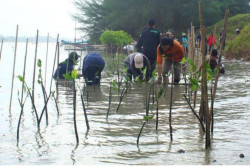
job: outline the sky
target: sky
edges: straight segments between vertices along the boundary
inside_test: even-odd
[[[62,37],[74,39],[75,35],[75,25],[78,26],[70,15],[75,13],[76,9],[73,4],[74,0],[0,0],[0,35],[7,36],[16,36],[16,31],[17,23],[19,26],[19,36],[26,36],[24,37],[36,36],[37,30],[39,30],[39,36],[45,36],[49,33],[51,37],[56,37],[58,33],[60,37]],[[76,32],[76,36],[80,36],[80,32]]]

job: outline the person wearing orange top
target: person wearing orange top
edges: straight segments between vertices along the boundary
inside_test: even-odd
[[[174,66],[174,83],[177,84],[179,83],[180,79],[180,70],[181,66],[180,63],[182,59],[184,56],[184,49],[179,42],[170,38],[163,38],[160,43],[160,44],[157,48],[157,54],[158,74],[158,83],[161,83],[162,77],[163,75],[164,82],[168,83],[168,78],[166,75],[169,71],[171,69],[172,63]]]

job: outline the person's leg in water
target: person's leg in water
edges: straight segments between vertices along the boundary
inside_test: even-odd
[[[84,73],[84,78],[87,85],[95,85],[100,83],[101,76],[101,72],[100,71],[97,67],[91,66],[87,68]]]
[[[178,62],[174,62],[174,84],[178,84],[180,80],[180,72],[181,64]]]
[[[170,70],[172,65],[172,61],[164,58],[163,61],[163,65],[162,63],[163,69],[162,73],[163,77],[163,83],[169,83],[169,79],[168,76],[167,76]]]

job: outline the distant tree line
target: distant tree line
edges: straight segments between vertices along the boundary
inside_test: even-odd
[[[156,20],[157,28],[160,32],[165,32],[170,29],[174,29],[175,34],[179,34],[182,32],[186,32],[189,27],[191,22],[196,26],[199,26],[198,7],[198,0],[75,0],[75,6],[79,11],[73,16],[81,25],[79,29],[87,34],[91,41],[96,42],[100,42],[99,38],[106,29],[115,31],[122,30],[132,35],[132,36],[136,41],[145,25],[150,17]],[[242,13],[249,13],[250,11],[249,0],[203,0],[203,7],[204,25],[209,26],[224,18],[225,9],[230,9],[230,16]]]

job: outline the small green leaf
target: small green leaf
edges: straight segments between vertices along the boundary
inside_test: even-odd
[[[73,80],[73,79],[69,73],[68,72],[65,74],[63,74],[63,77],[67,80]]]
[[[151,120],[155,117],[153,116],[145,116],[144,115],[143,120],[148,121],[146,120]]]
[[[141,78],[140,80],[140,75],[136,77],[135,80],[137,83],[142,83]]]
[[[162,85],[161,88],[158,93],[157,95],[157,99],[159,99],[162,95],[164,91],[164,87]]]
[[[193,85],[191,88],[191,90],[195,90],[194,91],[198,89],[198,85]]]
[[[181,64],[185,64],[186,62],[186,58],[184,57],[180,63]]]
[[[22,76],[18,75],[18,79],[22,82],[24,82],[24,80]]]
[[[73,70],[71,73],[71,77],[74,79],[76,79],[78,76],[77,70]]]
[[[38,84],[41,84],[41,80],[38,80]]]
[[[42,65],[41,59],[38,59],[37,63],[38,67],[41,67]]]

